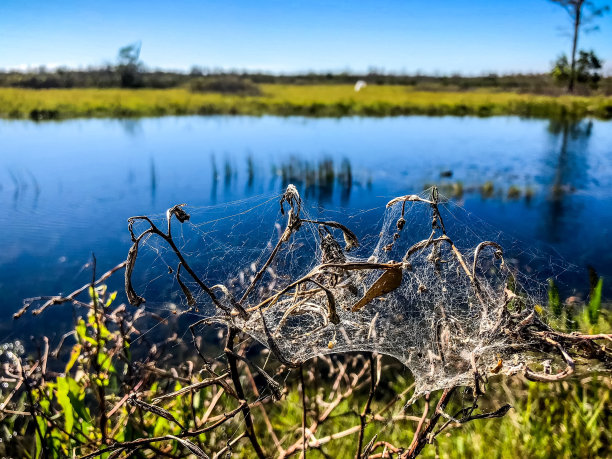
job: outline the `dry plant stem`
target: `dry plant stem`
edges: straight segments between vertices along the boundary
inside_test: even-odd
[[[241,401],[245,401],[245,394],[240,380],[240,376],[237,367],[237,360],[232,351],[233,343],[238,330],[235,328],[230,326],[228,329],[225,351],[231,378],[235,388],[236,394]],[[246,429],[246,433],[257,455],[261,459],[265,459],[266,456],[260,446],[255,432],[250,409],[247,403],[242,404],[242,411],[245,422]]]
[[[365,405],[360,415],[360,427],[357,446],[356,459],[361,459],[365,429],[367,422],[367,417],[371,410],[371,404],[377,388],[379,379],[377,369],[377,363],[378,359],[374,357],[373,353],[368,353],[368,356],[370,368],[370,385],[369,394]]]
[[[264,370],[259,366],[248,359],[237,353],[230,351],[234,357],[238,360],[243,361],[247,365],[247,372],[250,373],[248,367],[251,366],[265,379],[268,386],[273,393],[275,399],[279,400],[282,396],[281,392],[281,388],[279,384]]]
[[[224,393],[226,391],[222,388],[220,388],[215,394],[212,399],[209,406],[203,416],[199,424],[201,425],[206,423],[214,410],[218,402]]]
[[[8,404],[12,398],[19,390],[24,383],[26,379],[32,376],[36,370],[39,364],[39,361],[37,361],[30,367],[29,372],[25,373],[25,378],[23,375],[24,370],[19,363],[19,365],[21,376],[15,385],[15,386],[4,400],[0,405],[0,412],[5,413],[5,408]]]
[[[33,311],[32,315],[39,315],[46,309],[51,306],[68,302],[73,301],[78,295],[82,293],[90,287],[92,283],[88,283],[64,297],[58,296],[29,298],[24,306],[16,313],[13,316],[14,320],[20,318],[29,308],[33,302],[37,301],[46,300],[46,302],[39,308]],[[99,285],[120,269],[124,268],[126,265],[126,261],[124,261],[102,275],[95,283],[95,285]]]
[[[340,268],[348,271],[357,270],[364,270],[379,269],[388,270],[400,268],[402,263],[380,263],[358,262],[349,262],[345,263],[327,263],[319,265],[312,269],[308,274],[284,287],[282,290],[267,298],[255,306],[247,309],[248,313],[260,309],[277,301],[282,296],[300,284],[310,281],[314,283],[327,292],[329,290],[322,287],[320,283],[316,282],[312,278],[323,272],[328,268]],[[330,315],[334,312],[330,311]]]
[[[283,449],[277,437],[264,405],[265,404],[259,404],[258,407],[268,431],[279,453],[282,453]],[[260,394],[255,381],[251,372],[247,364],[244,368],[244,370],[248,379],[256,399],[259,399]]]
[[[187,438],[199,436],[201,434],[215,429],[232,418],[242,410],[245,405],[249,406],[243,401],[238,407],[229,412],[224,414],[220,418],[210,425],[196,430],[183,432],[175,436],[167,435],[157,437],[143,438],[131,441],[122,442],[118,442],[105,448],[80,457],[80,459],[89,459],[119,449],[134,449],[134,448],[146,446],[152,443],[169,440],[174,440],[174,438]]]
[[[429,410],[430,395],[428,392],[424,397],[425,402],[425,406],[423,412],[416,429],[414,434],[413,439],[409,447],[409,451],[415,446],[418,441],[419,436],[422,428],[427,417]]]
[[[190,385],[183,388],[177,391],[159,396],[153,399],[152,402],[156,403],[162,400],[179,396],[185,393],[203,389],[212,385],[217,385],[221,387],[226,390],[228,389],[224,383],[225,378],[230,374],[227,372],[225,372],[220,375],[214,378],[210,378]],[[233,394],[233,390],[229,393]]]
[[[58,358],[60,352],[64,342],[67,337],[71,336],[76,335],[76,331],[72,330],[72,331],[68,332],[63,335],[62,336],[58,345],[52,352],[51,354],[53,358]]]
[[[92,297],[93,310],[96,326],[96,350],[92,361],[92,365],[96,374],[96,378],[101,379],[102,377],[99,357],[102,344],[100,321],[98,313],[98,295],[95,290],[96,272],[97,261],[95,256],[92,252],[92,279],[90,285],[90,293]],[[100,414],[100,427],[102,438],[102,444],[106,444],[107,438],[107,419],[105,401],[105,387],[101,382],[95,381],[97,388],[98,401]]]
[[[241,306],[246,301],[249,295],[253,290],[282,247],[283,243],[287,241],[290,236],[299,228],[300,221],[299,218],[292,220],[292,209],[289,215],[289,220],[286,229],[279,239],[277,243],[269,257],[262,267],[257,273],[251,283],[238,302]]]
[[[358,432],[361,427],[357,425],[344,430],[345,431],[337,432],[327,436],[309,441],[308,443],[308,447],[313,449],[316,448],[320,448],[324,444],[337,439],[352,435]]]
[[[236,437],[230,442],[227,443],[226,447],[225,447],[217,452],[213,457],[213,459],[217,459],[219,458],[227,452],[229,453],[229,456],[231,456],[231,448],[234,446],[241,440],[247,436],[246,432],[242,432],[241,434]]]
[[[287,359],[283,354],[276,344],[268,327],[264,316],[260,308],[259,312],[267,339],[268,347],[279,361],[280,362],[290,368],[299,368],[300,363],[295,363]]]
[[[155,234],[162,238],[173,250],[179,261],[192,278],[198,285],[212,300],[215,306],[229,315],[231,310],[220,302],[212,290],[199,278],[185,259],[181,252],[177,247],[171,234],[171,221],[174,214],[170,208],[167,212],[167,234],[163,232],[146,216],[138,216],[128,219],[130,233],[132,237],[133,245],[130,253],[134,248],[135,254],[131,257],[129,252],[127,263],[130,269],[126,270],[126,291],[134,291],[131,287],[131,275],[137,256],[138,245],[142,237],[146,234]],[[137,237],[134,236],[132,225],[135,220],[144,220],[151,226]],[[243,308],[237,304],[238,310],[242,317],[246,319],[247,315]]]
[[[306,459],[306,424],[307,410],[306,405],[305,386],[303,370],[303,365],[300,365],[299,373],[300,377],[301,398],[302,404],[302,455],[303,458]]]
[[[30,406],[30,412],[34,422],[36,429],[36,431],[40,439],[42,450],[42,457],[46,459],[49,457],[49,453],[46,442],[36,418],[36,412],[34,399],[32,395],[32,389],[28,381],[28,377],[22,367],[22,379],[25,386],[28,399]]]
[[[238,302],[241,306],[246,300],[256,285],[263,275],[265,271],[270,265],[278,253],[283,243],[283,236],[281,236],[271,254],[260,270],[259,270],[251,283]],[[287,227],[286,231],[290,227]]]
[[[326,407],[323,412],[317,415],[315,419],[307,430],[308,434],[313,438],[319,426],[328,420],[333,411],[345,400],[349,398],[353,393],[361,387],[360,381],[368,369],[367,363],[360,368],[358,373],[353,375],[346,392],[341,392],[338,388],[336,397]],[[358,432],[361,426],[355,426],[345,431],[320,439],[316,439],[308,442],[306,447],[317,447],[334,439]],[[303,448],[302,438],[291,445],[279,458],[286,458],[291,456]],[[346,377],[347,364],[343,364],[341,371]]]
[[[385,441],[379,441],[374,443],[371,450],[374,451],[379,448],[383,447],[383,452],[375,454],[370,454],[367,459],[381,459],[385,458],[387,459],[391,458],[393,454],[400,452],[400,449],[396,447],[390,443]]]
[[[42,362],[41,367],[41,380],[44,385],[44,383],[47,370],[47,363],[49,352],[49,340],[47,336],[43,336],[44,348],[43,355],[41,361]]]
[[[574,361],[559,343],[547,337],[546,341],[556,347],[563,357],[567,364],[566,368],[558,374],[550,375],[543,373],[538,373],[534,372],[527,367],[525,368],[524,373],[526,378],[533,381],[550,382],[558,381],[566,378],[574,372]]]
[[[282,196],[279,204],[281,212],[284,216],[284,209],[283,204],[286,203],[291,207],[288,213],[288,219],[286,228],[281,236],[272,252],[262,267],[256,274],[251,283],[238,302],[240,306],[247,300],[249,295],[253,290],[282,247],[283,243],[287,242],[293,233],[299,230],[302,222],[300,218],[301,203],[301,199],[297,190],[294,186],[290,184]]]
[[[415,433],[415,436],[407,452],[403,453],[401,457],[403,459],[411,459],[418,456],[427,443],[430,435],[435,427],[447,405],[456,387],[452,387],[444,390],[438,402],[435,411],[425,425],[426,426],[420,425]],[[427,412],[425,411],[423,418],[425,421]],[[426,405],[426,411],[429,404]]]

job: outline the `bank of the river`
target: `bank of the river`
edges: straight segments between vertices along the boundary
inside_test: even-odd
[[[612,97],[545,96],[504,92],[477,91],[465,92],[432,92],[416,91],[407,86],[369,86],[357,93],[351,85],[260,85],[263,95],[246,97],[206,93],[192,93],[185,89],[139,90],[109,89],[62,89],[40,90],[0,88],[0,118],[60,119],[82,117],[129,117],[197,114],[213,114],[331,116],[343,116],[358,115],[366,116],[423,115],[474,115],[479,116],[512,115],[543,118],[580,117],[590,116],[603,119],[612,119]]]

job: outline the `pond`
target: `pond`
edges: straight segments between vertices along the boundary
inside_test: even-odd
[[[61,333],[59,324],[71,319],[70,307],[59,307],[32,321],[29,315],[15,322],[11,318],[26,297],[67,293],[87,282],[91,274],[86,266],[95,252],[100,274],[125,258],[130,242],[126,219],[134,215],[159,215],[176,203],[189,203],[204,221],[229,215],[273,198],[289,183],[294,183],[315,212],[331,212],[338,221],[348,216],[360,225],[379,224],[387,201],[396,196],[420,191],[435,183],[487,238],[502,235],[518,258],[538,257],[542,278],[558,274],[564,295],[578,294],[584,298],[588,289],[587,266],[592,266],[603,278],[612,279],[612,253],[609,239],[612,226],[612,124],[593,120],[568,123],[512,117],[477,118],[465,117],[324,118],[222,117],[174,117],[120,120],[87,119],[58,122],[0,121],[0,311],[0,342],[39,330]],[[604,296],[610,298],[612,283],[604,283]],[[266,221],[265,237],[270,237],[270,225]],[[264,223],[261,214],[250,223]],[[120,277],[112,286],[121,289]]]

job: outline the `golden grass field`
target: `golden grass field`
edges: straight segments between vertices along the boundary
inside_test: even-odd
[[[612,97],[600,96],[583,97],[577,96],[546,96],[505,92],[480,91],[458,92],[433,92],[417,91],[408,86],[369,86],[357,93],[351,85],[261,85],[262,96],[243,96],[208,93],[194,93],[186,89],[53,89],[43,90],[0,88],[0,117],[8,118],[57,119],[80,117],[129,117],[196,114],[223,114],[299,116],[386,116],[418,114],[423,115],[466,115],[479,116],[512,115],[547,118],[574,117],[578,118],[588,116],[604,119],[612,119]]]

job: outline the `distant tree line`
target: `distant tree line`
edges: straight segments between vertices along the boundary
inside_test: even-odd
[[[278,75],[267,73],[253,73],[238,71],[218,71],[194,68],[189,72],[178,72],[147,69],[140,65],[128,62],[123,64],[77,70],[62,68],[51,70],[43,68],[27,72],[13,71],[0,71],[0,87],[10,87],[40,89],[64,88],[152,88],[159,89],[185,87],[198,91],[209,90],[215,92],[244,92],[244,86],[250,84],[295,84],[300,85],[323,84],[352,84],[361,79],[372,85],[409,85],[421,90],[434,91],[467,91],[481,88],[540,94],[559,94],[565,91],[558,81],[567,81],[563,76],[563,62],[559,68],[562,77],[546,74],[527,74],[466,76],[456,75],[443,76],[392,74],[374,72],[364,73],[314,73],[287,75]],[[586,84],[575,88],[576,93],[590,93],[596,90],[604,94],[612,94],[612,77],[598,78],[595,85],[593,78],[587,81],[580,77],[578,83],[584,80]],[[245,85],[236,84],[242,80]]]

